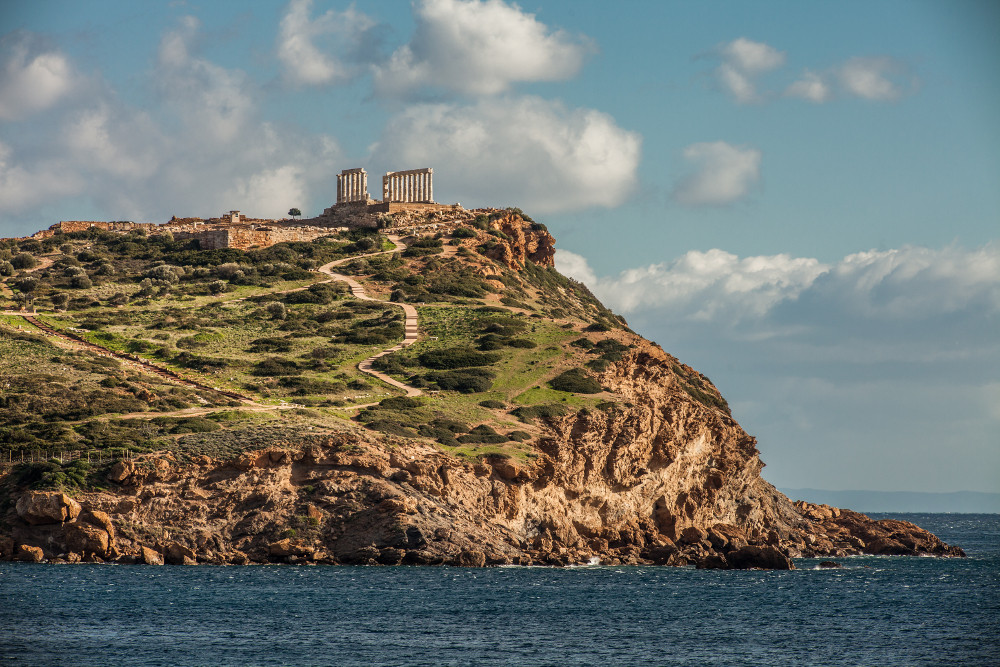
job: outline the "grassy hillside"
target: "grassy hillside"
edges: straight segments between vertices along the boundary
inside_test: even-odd
[[[401,252],[384,233],[369,230],[335,233],[308,243],[285,243],[261,250],[200,250],[195,242],[174,241],[169,235],[117,234],[97,230],[59,235],[43,240],[0,241],[1,298],[9,312],[21,306],[35,307],[40,322],[118,354],[152,362],[201,386],[186,386],[69,341],[45,336],[16,314],[0,318],[0,455],[6,450],[90,451],[124,447],[133,451],[170,450],[182,456],[232,453],[274,444],[300,445],[303,440],[343,429],[361,429],[425,440],[459,456],[506,455],[529,459],[547,418],[582,409],[605,409],[621,399],[603,388],[596,375],[621,357],[638,339],[584,287],[546,266],[489,259],[509,252],[515,242],[497,221],[503,214],[507,230],[544,235],[544,228],[517,214],[493,212],[424,227],[401,239]],[[417,307],[420,336],[415,344],[375,360],[374,368],[424,394],[405,399],[402,390],[358,370],[358,363],[404,339],[404,320],[400,302]],[[345,284],[315,270],[325,263],[344,259],[335,270],[359,281],[374,301],[355,298]],[[697,372],[676,369],[697,400],[724,405],[714,391],[704,391]]]

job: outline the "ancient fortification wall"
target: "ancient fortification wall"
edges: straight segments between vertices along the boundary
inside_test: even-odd
[[[253,225],[238,225],[219,228],[211,228],[194,231],[174,232],[175,239],[196,239],[202,249],[207,250],[227,248],[246,250],[253,248],[265,248],[282,242],[299,241],[311,241],[318,237],[331,234],[336,230],[330,228],[311,226],[290,226],[260,227]]]
[[[142,228],[148,232],[156,231],[158,225],[154,223],[138,223],[126,221],[109,222],[105,221],[62,221],[51,226],[47,229],[35,233],[31,238],[38,239],[50,238],[58,233],[67,233],[83,231],[92,228],[96,228],[107,231],[126,232]]]

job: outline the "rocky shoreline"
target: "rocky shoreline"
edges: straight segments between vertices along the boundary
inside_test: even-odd
[[[108,476],[116,491],[82,493],[75,499],[60,491],[28,491],[21,494],[6,518],[11,531],[0,537],[0,559],[30,562],[151,564],[300,564],[497,566],[506,564],[555,566],[579,564],[669,565],[727,569],[793,569],[793,558],[846,556],[856,554],[965,556],[961,549],[947,545],[912,523],[889,520],[874,521],[861,514],[821,505],[785,502],[792,525],[753,532],[727,522],[685,527],[671,538],[649,517],[631,518],[613,526],[588,529],[541,522],[519,532],[509,521],[525,488],[545,487],[550,460],[527,467],[502,457],[468,464],[404,441],[387,445],[341,436],[299,452],[275,449],[249,453],[232,461],[216,461],[203,456],[183,465],[168,455],[115,463]]]

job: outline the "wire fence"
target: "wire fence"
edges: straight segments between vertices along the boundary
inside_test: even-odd
[[[134,454],[131,450],[118,448],[106,450],[49,450],[34,448],[36,449],[9,450],[0,452],[0,466],[8,466],[23,463],[36,463],[52,461],[56,461],[63,464],[82,459],[92,463],[100,464],[122,460],[132,459]]]

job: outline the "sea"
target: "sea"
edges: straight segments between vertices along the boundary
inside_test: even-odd
[[[538,665],[1000,665],[1000,514],[886,514],[873,517],[907,519],[964,548],[969,558],[857,557],[835,559],[844,567],[821,570],[818,559],[797,559],[795,571],[715,571],[690,568],[594,566],[560,568],[516,567],[473,569],[442,567],[232,566],[161,567],[110,565],[58,565],[0,564],[0,665],[49,666],[330,665],[347,666]]]

